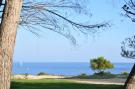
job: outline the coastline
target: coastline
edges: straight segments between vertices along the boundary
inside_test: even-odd
[[[91,75],[95,72],[89,67],[89,63],[87,62],[82,63],[78,62],[66,62],[68,63],[64,62],[48,63],[49,62],[37,63],[29,63],[25,62],[27,63],[14,63],[13,67],[12,74],[24,74],[28,73],[29,74],[36,75],[41,72],[42,72],[53,75],[53,74],[55,75],[59,75],[74,76],[79,75],[83,73],[89,75]],[[128,63],[120,64],[122,63],[118,64],[120,63],[114,63],[115,68],[105,71],[107,72],[111,72],[113,74],[119,74],[123,72],[127,72],[129,73],[133,65],[133,64]]]
[[[68,78],[66,76],[58,75],[26,75],[22,74],[18,74],[16,75],[12,75],[11,79],[57,79]]]

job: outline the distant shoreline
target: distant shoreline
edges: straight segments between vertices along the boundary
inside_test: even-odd
[[[43,72],[53,75],[53,74],[56,75],[74,76],[82,74],[87,74],[87,75],[91,74],[90,75],[94,73],[93,69],[92,71],[91,68],[88,66],[91,64],[87,63],[79,63],[81,62],[73,63],[49,63],[45,62],[47,63],[14,63],[12,73],[15,74],[27,74],[25,73],[29,74],[36,75],[41,72]],[[119,74],[123,72],[127,72],[129,73],[131,69],[133,64],[129,64],[127,63],[125,64],[114,64],[114,68],[110,70],[105,71],[107,72],[111,72],[113,74]]]
[[[52,61],[48,62],[45,61],[41,62],[43,61],[39,62],[40,61],[36,62],[30,61],[32,62],[28,61],[29,62],[25,61],[23,62],[19,61],[21,62],[17,61],[12,62],[15,63],[20,63],[20,64],[24,63],[90,63],[88,62],[80,62],[76,61],[76,62],[75,61],[73,62],[67,61],[69,62],[59,61],[55,61],[57,62]],[[134,62],[112,62],[110,63],[119,64],[123,63],[128,64],[134,64]]]
[[[12,75],[12,77],[10,78],[15,79],[57,79],[68,78],[66,76],[58,75],[27,75],[23,74],[19,74],[17,75]]]

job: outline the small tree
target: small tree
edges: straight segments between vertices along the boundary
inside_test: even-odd
[[[95,58],[91,60],[90,61],[91,66],[90,66],[92,70],[97,71],[97,73],[105,73],[103,72],[107,69],[111,69],[115,67],[114,66],[111,62],[107,60],[103,57],[97,57],[99,58]]]

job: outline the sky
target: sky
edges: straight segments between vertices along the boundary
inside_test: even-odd
[[[123,4],[123,2],[119,0],[115,1],[111,0],[88,0],[91,2],[87,4],[90,6],[90,12],[92,13],[92,17],[90,18],[90,22],[96,22],[94,23],[105,22],[109,22],[111,26],[111,27],[104,28],[105,30],[99,33],[94,34],[90,34],[88,37],[81,35],[76,37],[77,43],[79,45],[74,46],[69,40],[62,36],[54,32],[48,30],[44,31],[41,37],[37,37],[31,33],[23,29],[18,29],[15,48],[14,53],[14,62],[89,62],[91,58],[96,58],[100,56],[104,56],[104,57],[112,62],[135,62],[135,60],[131,59],[122,58],[120,54],[121,50],[121,42],[127,37],[133,36],[135,32],[135,27],[134,23],[132,23],[130,19],[121,15],[123,12],[121,8]],[[82,21],[86,18],[80,16],[79,19],[76,17],[74,17],[81,21]]]

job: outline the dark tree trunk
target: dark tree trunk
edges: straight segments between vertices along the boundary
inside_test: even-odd
[[[15,43],[17,28],[19,21],[20,13],[22,5],[22,0],[6,0],[6,2],[3,13],[1,25],[0,23],[0,89],[10,89],[10,80],[11,76],[12,64],[12,60],[13,54]]]
[[[124,89],[135,89],[135,63],[134,65],[129,75],[129,76],[126,81],[124,87]]]

